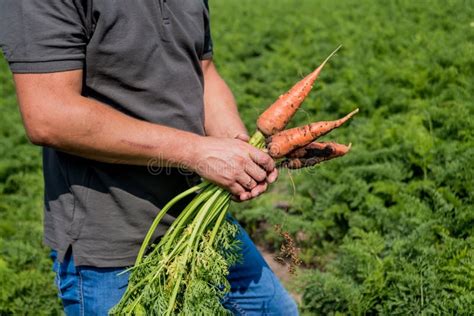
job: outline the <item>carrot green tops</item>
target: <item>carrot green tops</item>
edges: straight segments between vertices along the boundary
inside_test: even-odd
[[[0,45],[13,73],[41,73],[84,69],[84,96],[98,100],[128,115],[144,120],[204,135],[203,82],[200,60],[212,58],[212,51],[207,0],[72,0],[68,1],[46,0],[4,0],[0,6]],[[76,265],[107,267],[127,266],[133,264],[143,238],[160,207],[178,193],[189,187],[189,178],[173,169],[157,174],[143,167],[102,163],[67,154],[50,148],[43,148],[43,155],[45,186],[45,243],[57,251],[61,260],[68,248],[72,245]],[[175,217],[168,214],[156,235],[162,235]]]

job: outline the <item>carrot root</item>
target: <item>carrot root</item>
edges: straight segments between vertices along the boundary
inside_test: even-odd
[[[286,130],[285,130],[267,138],[267,147],[270,155],[274,158],[279,158],[283,157],[292,151],[296,149],[307,145],[318,138],[341,126],[357,113],[360,109],[356,109],[342,118],[334,121],[325,121],[312,123],[307,125]]]
[[[272,135],[284,129],[301,105],[311,90],[315,81],[323,68],[329,60],[342,46],[340,45],[325,59],[321,65],[317,67],[314,71],[295,84],[288,92],[280,96],[278,100],[273,103],[266,111],[261,114],[257,121],[257,128],[266,136]]]

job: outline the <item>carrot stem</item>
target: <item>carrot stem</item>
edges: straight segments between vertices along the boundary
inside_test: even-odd
[[[175,197],[162,208],[154,220],[151,226],[146,235],[138,254],[135,265],[141,264],[140,263],[152,237],[158,225],[163,217],[171,207],[183,198],[211,184],[206,181],[193,187],[181,193]]]

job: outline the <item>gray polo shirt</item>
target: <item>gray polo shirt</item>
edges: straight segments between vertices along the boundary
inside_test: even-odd
[[[1,0],[0,5],[0,45],[13,73],[40,73],[84,69],[83,95],[100,101],[126,114],[139,119],[204,135],[203,78],[200,61],[211,58],[212,52],[207,1],[203,0]],[[44,240],[46,244],[58,251],[60,261],[71,245],[76,264],[103,267],[127,266],[133,264],[142,241],[157,212],[170,199],[190,186],[190,176],[184,175],[171,168],[163,172],[151,172],[147,167],[107,164],[71,155],[51,148],[43,148],[43,159],[45,186]],[[162,235],[179,211],[177,207],[172,215],[166,216],[156,236]]]

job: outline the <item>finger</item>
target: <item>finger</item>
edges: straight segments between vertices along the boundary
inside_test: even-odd
[[[251,195],[253,198],[258,196],[266,191],[268,187],[268,183],[264,182],[257,184],[257,186],[251,190]]]
[[[240,196],[236,195],[231,195],[231,200],[238,203],[243,202],[240,198]]]
[[[247,134],[241,133],[237,135],[236,134],[235,139],[243,140],[241,141],[243,141],[247,143],[249,142],[250,138]]]
[[[268,175],[266,179],[267,182],[271,184],[272,183],[273,183],[277,180],[278,176],[279,173],[277,168],[275,168],[275,169],[271,171]]]
[[[271,172],[275,167],[275,163],[274,161],[269,155],[254,147],[253,146],[249,153],[252,160],[256,163],[264,168],[267,172]]]
[[[232,195],[239,196],[243,193],[247,191],[238,183],[236,181],[235,183],[231,185],[228,189]]]
[[[257,184],[257,182],[251,177],[246,173],[243,173],[239,174],[236,180],[243,188],[249,191],[253,189]]]
[[[264,170],[258,165],[252,161],[250,160],[245,164],[244,169],[246,173],[254,179],[257,183],[264,181],[267,177],[267,172]]]
[[[248,200],[252,198],[252,196],[250,192],[246,192],[242,193],[239,197],[240,199],[240,201],[244,201]]]

